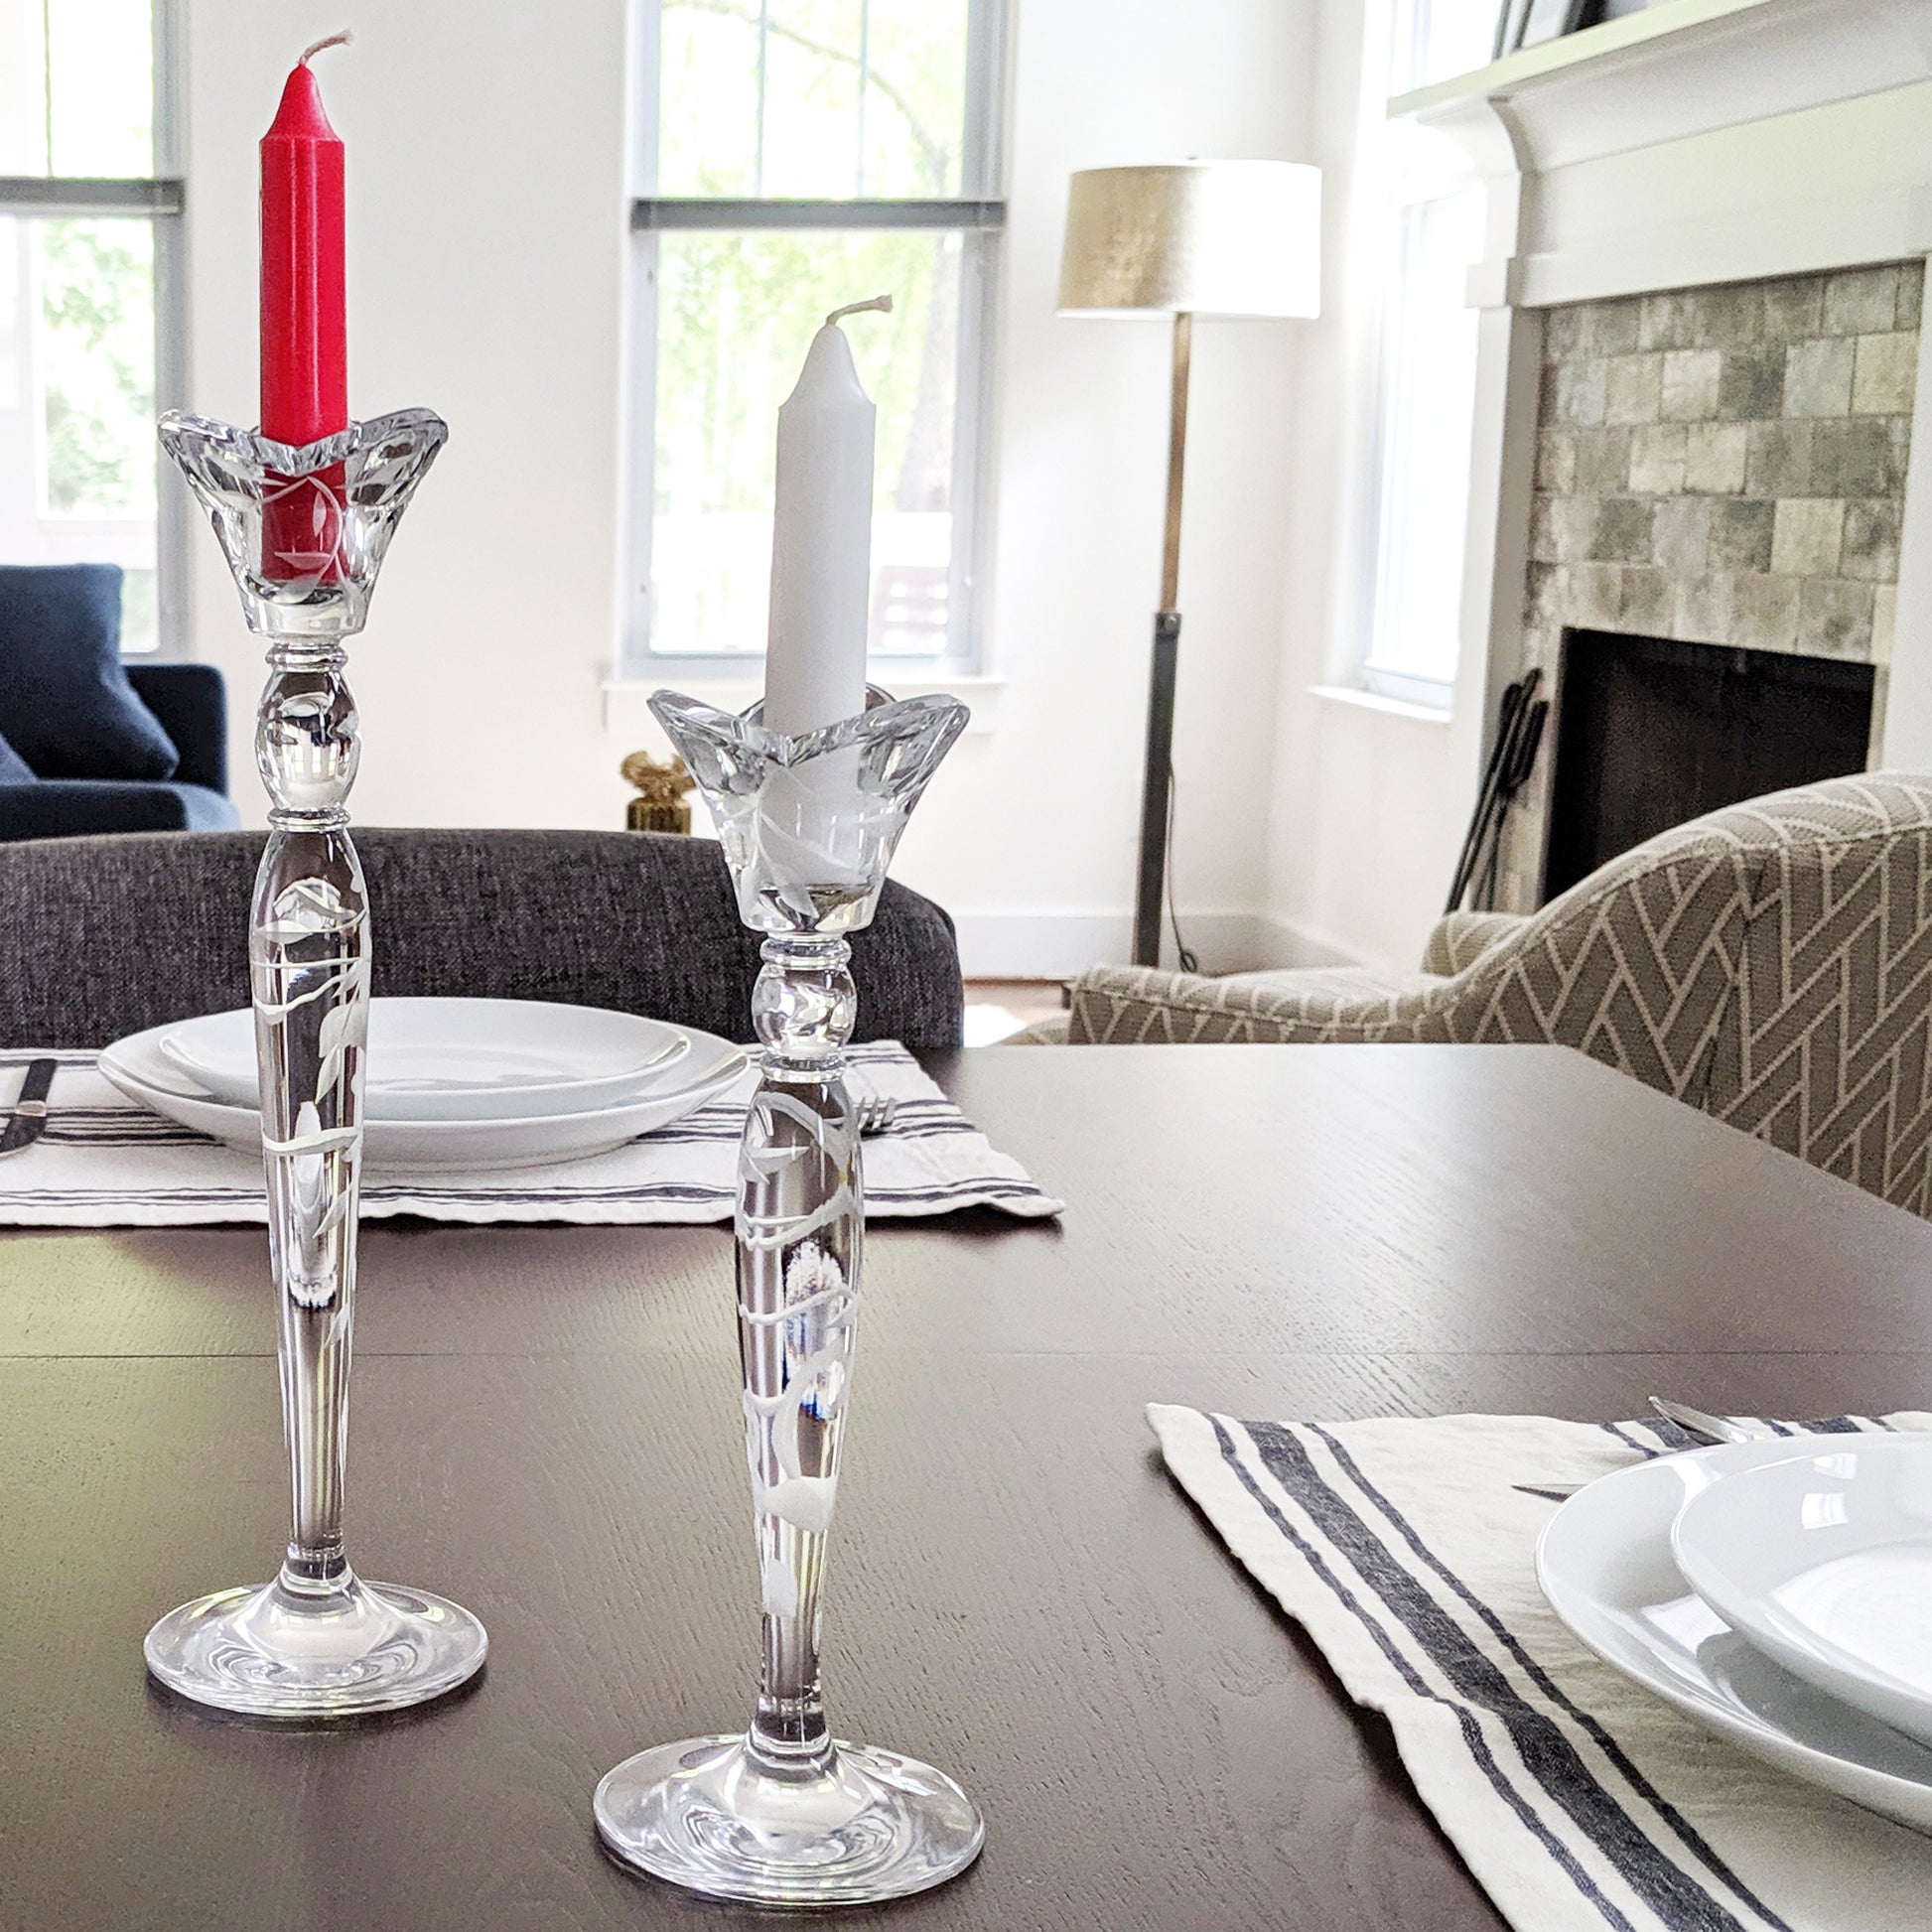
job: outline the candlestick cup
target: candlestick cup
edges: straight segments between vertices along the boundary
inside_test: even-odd
[[[159,1682],[205,1705],[268,1718],[327,1719],[420,1703],[455,1689],[483,1664],[486,1634],[472,1613],[428,1591],[363,1582],[344,1551],[343,1511],[362,1140],[361,1101],[370,965],[367,898],[345,808],[358,760],[357,716],[345,678],[345,638],[361,629],[380,564],[403,510],[448,434],[430,411],[409,409],[297,449],[195,416],[165,416],[160,439],[205,507],[234,577],[249,627],[266,640],[269,675],[257,717],[256,761],[271,802],[269,834],[253,896],[249,940],[272,1269],[278,1294],[281,1388],[292,1491],[292,1531],[278,1576],[264,1587],[227,1588],[176,1608],[147,1633],[145,1659]]]
[[[877,700],[863,715],[796,737],[764,729],[758,708],[740,718],[661,692],[651,704],[711,806],[747,926],[765,935],[752,1012],[764,1054],[741,1144],[736,1219],[736,1305],[743,1406],[762,1613],[761,1676],[749,1729],[650,1748],[606,1774],[594,1798],[599,1833],[617,1859],[699,1893],[771,1905],[832,1906],[875,1901],[928,1888],[963,1870],[980,1851],[980,1814],[952,1778],[896,1752],[833,1739],[819,1687],[820,1595],[851,1391],[862,1276],[863,1174],[857,1128],[841,1071],[857,1009],[847,935],[870,922],[896,844],[926,783],[965,723],[966,709],[951,699]]]

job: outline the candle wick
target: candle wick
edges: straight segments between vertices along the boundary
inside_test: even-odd
[[[889,292],[868,299],[847,305],[828,314],[825,320],[827,326],[836,325],[842,318],[865,312],[891,313],[894,306],[894,298]]]
[[[351,30],[345,29],[318,41],[306,49],[300,57],[298,65],[307,66],[314,55],[333,47],[349,45],[352,40]]]

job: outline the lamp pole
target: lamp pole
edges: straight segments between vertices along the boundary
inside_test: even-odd
[[[1196,161],[1082,170],[1071,177],[1057,303],[1061,315],[1173,317],[1173,358],[1169,464],[1161,602],[1155,618],[1134,926],[1134,959],[1138,965],[1159,965],[1173,778],[1172,757],[1180,620],[1176,607],[1191,334],[1195,317],[1315,317],[1319,312],[1319,173],[1309,165],[1279,161]]]
[[[1172,757],[1180,618],[1176,608],[1192,316],[1184,311],[1175,314],[1173,326],[1170,437],[1161,602],[1154,623],[1154,642],[1146,744],[1134,944],[1135,964],[1159,964],[1167,838],[1173,773]]]

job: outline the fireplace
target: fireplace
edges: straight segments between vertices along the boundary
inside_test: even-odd
[[[1904,513],[1924,263],[1894,263],[1573,303],[1545,310],[1521,625],[1497,669],[1541,668],[1546,692],[1562,678],[1572,716],[1565,734],[1555,718],[1503,841],[1496,904],[1522,912],[1651,831],[1779,783],[1862,769],[1894,735],[1885,729],[1906,528]],[[1589,661],[1613,632],[1649,655],[1619,669]],[[1622,747],[1647,746],[1634,772],[1619,775],[1608,763]],[[1727,684],[1710,645],[1742,656]],[[1560,757],[1566,765],[1561,817],[1552,787]],[[1869,721],[1863,747],[1851,746],[1853,717]],[[1614,688],[1591,692],[1598,669]]]
[[[1873,698],[1873,667],[1869,663],[1571,627],[1563,633],[1560,703],[1543,883],[1546,901],[1641,841],[1713,810],[1780,788],[1861,771],[1865,767]]]

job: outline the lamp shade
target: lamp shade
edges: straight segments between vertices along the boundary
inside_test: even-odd
[[[1315,317],[1319,312],[1319,170],[1310,165],[1273,161],[1194,161],[1081,171],[1072,175],[1057,306],[1061,314],[1182,313],[1227,317]]]

